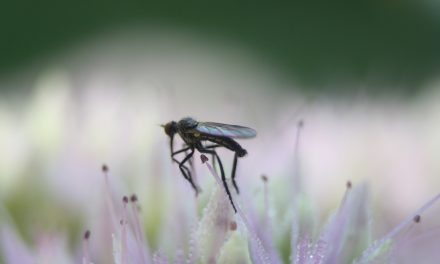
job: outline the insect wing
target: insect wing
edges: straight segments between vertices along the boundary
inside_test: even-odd
[[[251,128],[242,126],[225,124],[210,122],[199,122],[197,126],[194,130],[199,133],[211,135],[216,136],[234,138],[251,138],[256,136],[256,131]]]

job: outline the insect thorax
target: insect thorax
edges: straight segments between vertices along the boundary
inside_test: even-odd
[[[184,133],[180,133],[180,131],[179,130],[179,134],[184,142],[189,146],[193,146],[194,147],[200,141],[196,136],[195,138],[192,134]]]
[[[185,133],[189,130],[193,129],[197,127],[198,123],[197,121],[189,117],[180,120],[177,124],[177,130],[179,134],[185,143],[190,146],[194,146],[199,140],[189,133]]]
[[[186,130],[195,128],[198,124],[199,123],[195,120],[189,117],[188,117],[181,119],[177,124],[178,129],[182,132],[184,132]]]

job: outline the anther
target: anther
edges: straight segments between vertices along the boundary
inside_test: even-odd
[[[413,220],[415,223],[419,223],[421,220],[421,216],[419,215],[415,215],[417,216],[414,216]]]
[[[91,234],[90,230],[86,230],[84,234],[84,239],[87,240],[89,239]]]
[[[208,158],[203,154],[202,153],[201,158],[202,163],[206,163],[204,162],[208,161]]]
[[[232,231],[238,230],[237,229],[237,222],[233,221],[231,221],[229,225],[229,229]]]

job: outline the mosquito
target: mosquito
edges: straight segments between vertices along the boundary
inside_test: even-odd
[[[238,195],[239,189],[236,183],[235,178],[237,164],[238,158],[244,157],[247,153],[234,139],[242,139],[255,137],[257,133],[254,129],[242,126],[218,123],[210,122],[199,122],[190,117],[186,117],[177,122],[172,121],[162,126],[170,139],[170,148],[172,161],[176,162],[179,166],[179,168],[184,177],[191,185],[197,195],[199,191],[193,180],[190,169],[184,163],[190,162],[195,150],[201,153],[210,154],[217,160],[220,170],[223,184],[232,206],[235,212],[237,211],[232,198],[226,179],[222,163],[220,158],[215,149],[219,147],[224,147],[234,152],[234,157],[231,175],[232,184]],[[180,150],[174,151],[173,140],[177,132],[185,143],[184,147]],[[175,158],[176,154],[184,153],[188,154],[180,161]]]

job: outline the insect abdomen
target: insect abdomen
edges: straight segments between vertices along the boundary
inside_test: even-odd
[[[210,142],[216,143],[225,147],[237,153],[238,156],[241,157],[245,156],[247,153],[247,151],[240,146],[237,142],[230,138],[224,137],[217,137],[206,135],[200,135],[200,139],[205,140],[212,141]]]

